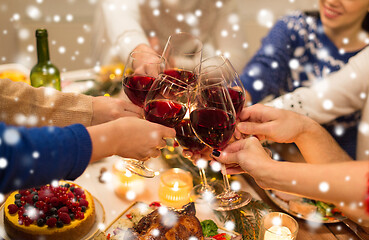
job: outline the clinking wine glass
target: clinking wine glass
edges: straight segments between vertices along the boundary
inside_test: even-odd
[[[187,105],[189,93],[188,85],[177,79],[173,77],[164,74],[160,74],[153,84],[148,93],[145,101],[144,110],[144,116],[146,120],[156,123],[161,124],[168,127],[173,128],[182,121],[187,111]]]
[[[166,126],[172,128],[176,127],[180,123],[184,117],[187,111],[188,93],[188,85],[184,83],[178,79],[172,77],[164,74],[160,74],[153,84],[148,93],[145,101],[144,110],[144,116],[146,120]],[[144,166],[141,167],[145,167],[144,171],[148,173],[154,171]]]
[[[166,63],[164,73],[171,76],[176,78],[190,85],[195,85],[197,81],[197,76],[192,70],[201,62],[202,56],[202,51],[203,45],[201,41],[196,37],[188,33],[183,32],[179,32],[172,35],[168,38],[167,42],[163,51],[162,56],[166,59]]]
[[[146,96],[150,88],[157,77],[164,71],[165,61],[163,57],[159,55],[153,53],[141,51],[132,51],[129,56],[123,72],[123,82],[122,80],[123,89],[128,98],[135,104],[141,107],[143,107]]]
[[[122,86],[125,93],[130,100],[135,104],[141,107],[143,107],[146,96],[153,83],[160,73],[162,73],[164,69],[165,61],[163,57],[159,55],[148,52],[140,51],[132,51],[129,56],[124,69],[123,74]],[[146,168],[144,162],[134,159],[124,159],[124,163],[126,168],[132,172],[138,175],[145,177],[151,178],[155,176],[155,172],[151,170]]]
[[[242,83],[238,74],[229,60],[223,56],[219,55],[219,56],[210,57],[203,60],[201,62],[194,70],[195,74],[199,75],[201,74],[209,76],[213,76],[222,75],[226,83],[237,117],[239,117],[239,115],[246,104],[246,91]]]
[[[177,79],[171,77],[163,74],[160,74],[155,80],[147,94],[144,105],[144,116],[146,120],[173,128],[182,120],[187,110],[186,104],[188,100],[188,92],[187,85]],[[128,160],[127,169],[143,177],[154,177],[156,172],[146,166],[143,161],[133,160]]]
[[[201,153],[207,146],[201,141],[197,137],[194,133],[192,129],[190,119],[185,117],[175,128],[176,132],[176,139],[180,146],[185,150],[190,151],[195,154]],[[223,187],[221,184],[216,181],[212,182],[208,182],[206,176],[205,169],[207,162],[204,160],[199,160],[197,165],[199,169],[199,174],[201,179],[201,183],[197,185],[192,189],[190,197],[194,201],[201,200],[205,200],[213,198],[214,196],[222,191]]]
[[[223,150],[231,139],[235,129],[236,123],[236,114],[229,93],[226,83],[222,75],[218,75],[214,74],[210,75],[206,74],[201,74],[199,77],[199,83],[196,89],[196,94],[189,104],[191,125],[197,137],[207,145],[216,150]],[[213,199],[213,208],[218,211],[226,211],[236,209],[244,206],[248,204],[252,198],[250,193],[241,191],[236,192],[231,190],[225,169],[224,164],[222,170],[224,185],[224,191]]]

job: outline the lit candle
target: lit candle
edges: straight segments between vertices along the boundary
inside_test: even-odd
[[[160,180],[159,191],[159,198],[161,202],[165,205],[169,207],[180,208],[184,205],[188,203],[189,201],[190,192],[193,186],[192,177],[190,173],[181,169],[175,168],[168,170],[161,174]]]
[[[115,176],[114,185],[115,193],[119,196],[125,198],[132,198],[132,196],[136,196],[141,194],[144,192],[145,186],[144,182],[144,178],[132,173],[128,170],[125,167],[123,162],[121,161],[117,161],[113,166],[113,173]],[[130,197],[127,197],[127,193],[128,195]]]
[[[278,212],[272,212],[263,216],[262,222],[260,230],[260,238],[258,239],[265,240],[295,240],[297,236],[298,228],[298,224],[295,219],[287,214]]]
[[[284,226],[273,226],[269,228],[265,233],[264,239],[267,240],[292,240],[291,233],[290,229]]]

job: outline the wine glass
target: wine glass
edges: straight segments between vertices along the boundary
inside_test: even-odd
[[[162,73],[164,69],[165,61],[163,57],[159,55],[153,53],[141,51],[134,51],[130,53],[125,66],[124,67],[122,85],[124,91],[128,98],[135,104],[141,107],[143,107],[146,96],[153,83],[160,73]],[[155,172],[145,167],[144,162],[134,159],[129,159],[125,158],[124,161],[125,167],[132,172],[143,177],[151,178],[155,176]]]
[[[155,81],[147,94],[144,106],[144,115],[145,119],[152,122],[161,124],[168,127],[173,128],[182,121],[187,111],[187,105],[189,93],[188,85],[177,79],[171,76],[163,74],[160,74],[158,78]]]
[[[220,74],[225,79],[232,102],[235,109],[236,114],[237,118],[245,106],[246,102],[246,91],[242,83],[238,74],[229,60],[223,56],[219,55],[219,56],[210,57],[203,60],[201,62],[194,70],[195,74],[199,75],[202,74],[206,74],[209,76]]]
[[[185,117],[175,128],[176,132],[176,139],[180,146],[185,150],[190,151],[195,154],[197,154],[204,150],[207,146],[200,140],[197,137],[194,133],[191,126],[190,120],[187,116],[189,115],[187,113]],[[216,181],[212,182],[208,182],[206,176],[205,170],[206,164],[206,160],[199,160],[197,165],[199,169],[199,174],[201,179],[201,183],[195,186],[194,187],[191,192],[191,199],[195,201],[198,200],[207,200],[214,197],[217,194],[223,189],[222,185]]]
[[[196,96],[189,102],[190,117],[191,125],[197,137],[206,144],[215,150],[223,150],[231,139],[235,129],[236,123],[236,114],[232,103],[224,76],[217,71],[210,74],[201,74],[199,77],[199,82],[196,90]],[[217,195],[213,202],[214,209],[218,211],[226,211],[236,209],[244,206],[250,202],[252,198],[250,193],[241,191],[237,192],[237,193],[231,190],[227,176],[225,166],[223,165],[222,170],[224,185],[224,190],[221,194]]]
[[[163,51],[162,55],[166,61],[164,73],[171,76],[181,80],[186,83],[190,85],[195,85],[197,81],[197,77],[192,70],[201,62],[202,54],[202,42],[196,37],[188,33],[183,32],[179,32],[172,35],[168,38],[167,42]]]
[[[163,57],[159,55],[153,53],[141,51],[132,51],[129,56],[123,72],[123,80],[122,82],[124,91],[129,99],[135,104],[141,107],[143,107],[146,96],[150,88],[157,77],[164,71],[165,61]]]

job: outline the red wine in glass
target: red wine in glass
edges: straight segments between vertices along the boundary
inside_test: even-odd
[[[202,108],[192,111],[190,115],[191,123],[194,130],[199,137],[202,141],[210,146],[215,149],[220,150],[224,148],[232,137],[235,129],[236,120],[233,115],[223,110],[215,108]]]
[[[132,102],[138,106],[143,107],[147,94],[150,89],[150,88],[155,80],[155,78],[153,77],[141,75],[132,75],[125,77],[123,81],[123,87],[125,92],[127,96]]]
[[[194,153],[199,153],[207,146],[204,144],[197,138],[192,129],[190,120],[188,119],[184,119],[175,127],[176,133],[176,138],[179,144],[186,150],[188,150]]]
[[[182,81],[188,85],[191,85],[196,84],[197,80],[197,76],[193,72],[181,69],[166,69],[165,71],[164,69],[164,74],[171,76]]]
[[[153,100],[145,104],[144,111],[146,120],[164,125],[165,126],[173,128],[184,118],[187,108],[182,104],[178,102],[172,100],[164,99],[158,100]]]
[[[222,100],[221,93],[222,90],[218,87],[211,87],[207,89],[206,88],[202,94],[208,98],[208,102],[207,103],[208,107],[221,108],[222,104],[223,104]],[[243,92],[239,90],[232,88],[228,88],[228,91],[234,107],[236,113],[236,117],[238,117],[242,110],[245,102],[245,98]]]
[[[240,90],[235,89],[231,88],[228,88],[229,93],[234,107],[236,113],[236,117],[238,117],[242,110],[246,100],[245,97],[244,93]]]

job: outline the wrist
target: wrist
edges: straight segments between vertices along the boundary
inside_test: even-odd
[[[298,119],[298,121],[302,123],[301,130],[300,132],[296,137],[294,141],[297,144],[295,145],[299,145],[307,141],[311,141],[316,133],[319,132],[319,128],[321,128],[320,124],[307,117],[303,116],[303,119]]]
[[[118,147],[115,140],[115,131],[112,124],[110,123],[105,123],[107,124],[102,124],[94,126],[88,127],[87,129],[89,133],[92,143],[92,151],[91,160],[94,161],[100,160],[102,158],[114,155],[118,152],[117,151]]]
[[[272,160],[267,163],[263,162],[265,163],[260,164],[261,166],[257,168],[255,179],[257,179],[258,184],[261,188],[266,189],[268,189],[273,188],[274,184],[277,180],[275,175],[278,174],[278,164],[280,164],[276,161]]]

